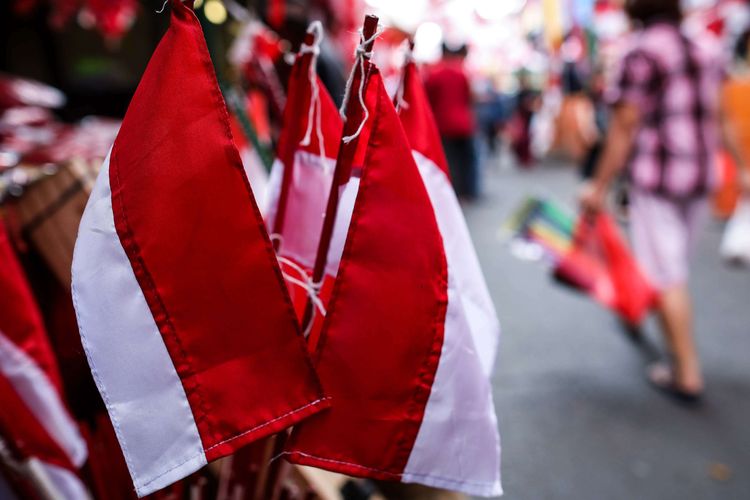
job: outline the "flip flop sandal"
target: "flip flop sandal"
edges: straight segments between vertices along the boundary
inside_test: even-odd
[[[678,386],[675,381],[674,372],[672,367],[663,363],[657,363],[650,366],[648,370],[648,380],[651,385],[662,393],[669,396],[679,402],[687,404],[695,404],[701,402],[702,393],[697,393],[686,391]]]

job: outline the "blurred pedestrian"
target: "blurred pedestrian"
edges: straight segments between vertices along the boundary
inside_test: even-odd
[[[581,176],[585,179],[590,179],[594,177],[596,172],[603,147],[609,120],[609,106],[607,106],[604,94],[606,88],[604,71],[602,66],[598,65],[595,69],[591,77],[589,84],[586,89],[587,96],[593,107],[592,139],[591,144],[583,159],[581,166]]]
[[[626,164],[631,178],[630,213],[632,237],[636,258],[659,292],[658,309],[665,338],[672,356],[672,362],[653,365],[648,370],[649,381],[658,388],[683,400],[695,400],[702,394],[704,382],[693,336],[693,313],[688,287],[689,253],[708,208],[708,197],[716,184],[714,160],[721,140],[741,163],[719,105],[723,71],[719,49],[712,40],[697,37],[690,39],[682,33],[680,0],[627,0],[626,13],[638,27],[619,66],[618,76],[607,97],[612,106],[611,122],[595,178],[584,186],[580,198],[582,208],[591,214],[603,210],[610,183]]]
[[[734,59],[730,74],[723,90],[722,108],[732,126],[740,152],[746,167],[750,158],[750,30],[746,30],[741,34],[736,43],[734,53]],[[743,192],[743,186],[746,193],[750,190],[750,171],[746,169],[740,169],[725,155],[721,155],[724,166],[721,184],[717,193],[714,207],[716,215],[724,219],[731,217]]]
[[[515,154],[520,165],[526,169],[532,166],[534,159],[531,147],[532,143],[531,129],[534,116],[541,106],[541,98],[540,94],[531,84],[529,76],[527,72],[523,71],[519,77],[519,90],[517,98],[517,108],[511,126],[514,130],[511,131],[511,146]]]
[[[428,96],[442,140],[449,166],[454,188],[460,199],[472,200],[479,196],[479,185],[478,164],[474,140],[476,125],[473,109],[473,99],[470,84],[463,65],[468,51],[466,44],[454,49],[444,43],[442,59],[428,75],[425,84]]]
[[[474,83],[478,90],[475,90],[476,100],[476,117],[478,124],[479,132],[484,140],[487,148],[487,153],[491,156],[497,153],[498,147],[498,132],[502,129],[506,116],[506,103],[504,97],[496,88],[494,77],[486,77]]]

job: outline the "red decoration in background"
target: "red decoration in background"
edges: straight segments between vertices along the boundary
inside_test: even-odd
[[[135,19],[138,7],[136,0],[87,0],[86,5],[86,9],[92,14],[95,25],[100,32],[107,38],[119,38],[123,36],[132,25]]]
[[[39,5],[39,0],[16,0],[13,6],[13,10],[18,14],[28,14],[34,10]]]
[[[55,29],[62,29],[78,11],[82,5],[82,0],[47,0],[50,6],[49,22]]]
[[[49,5],[50,9],[49,19],[50,25],[57,29],[63,29],[74,16],[79,16],[79,21],[83,27],[95,27],[107,38],[121,38],[133,24],[139,8],[137,0],[15,0],[14,5],[14,10],[17,14],[28,15],[41,6],[44,1]]]
[[[276,29],[278,29],[282,27],[284,23],[286,14],[286,5],[285,0],[268,0],[267,15],[267,19],[270,26]]]

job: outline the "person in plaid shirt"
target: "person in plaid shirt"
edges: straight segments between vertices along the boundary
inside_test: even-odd
[[[680,0],[627,0],[625,8],[630,18],[640,29],[633,34],[606,97],[612,108],[610,128],[594,179],[583,186],[580,198],[582,209],[591,214],[602,211],[610,183],[622,168],[627,166],[630,180],[630,220],[634,253],[640,265],[659,292],[658,308],[664,334],[673,358],[673,364],[661,363],[651,366],[648,373],[650,383],[681,400],[696,401],[703,391],[703,378],[693,336],[692,308],[687,284],[690,248],[708,211],[708,197],[716,184],[714,158],[721,143],[741,162],[731,133],[721,115],[719,103],[724,70],[718,45],[711,40],[689,39],[681,30]]]

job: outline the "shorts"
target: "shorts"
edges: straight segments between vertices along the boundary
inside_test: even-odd
[[[704,197],[684,200],[674,200],[639,190],[633,189],[630,194],[630,225],[634,254],[643,271],[655,287],[661,291],[688,283],[690,257],[698,236],[703,227],[709,208],[708,198]]]

